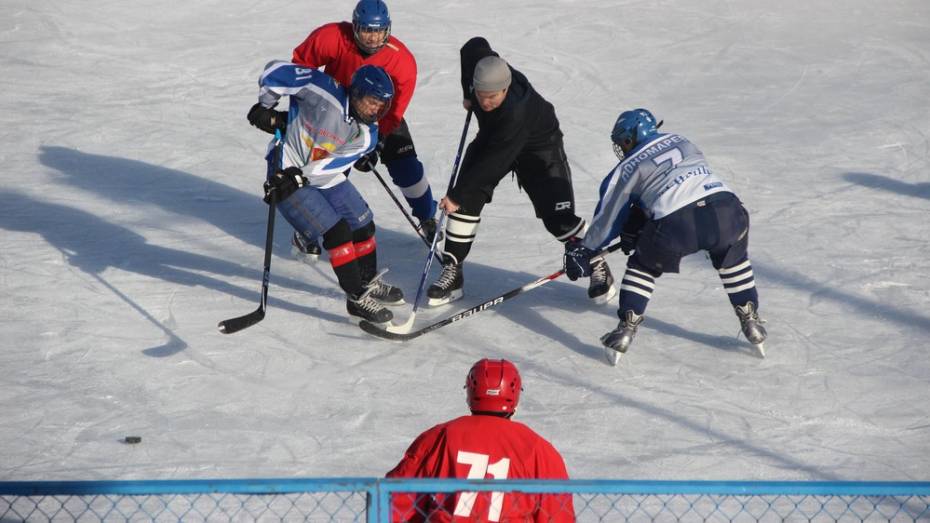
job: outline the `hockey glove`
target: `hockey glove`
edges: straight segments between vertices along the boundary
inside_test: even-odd
[[[564,264],[564,269],[567,276],[570,280],[574,281],[582,277],[590,276],[591,272],[591,259],[595,252],[583,246],[581,240],[576,238],[568,241],[565,245]]]
[[[633,204],[630,208],[630,212],[620,234],[620,248],[625,255],[629,255],[635,250],[640,232],[649,219],[643,210],[637,205]]]
[[[377,165],[382,150],[384,147],[383,135],[378,141],[374,149],[357,160],[354,164],[355,169],[361,172],[369,172]]]
[[[278,111],[262,106],[260,102],[252,106],[247,115],[247,118],[250,124],[270,134],[275,134],[275,130],[280,130],[283,135],[286,131],[288,116],[288,112]]]
[[[635,249],[638,238],[638,233],[634,233],[620,232],[620,248],[622,252],[626,255],[630,255]]]
[[[370,172],[377,164],[379,160],[379,152],[377,148],[359,158],[354,164],[355,169],[361,172]]]
[[[300,169],[296,167],[288,167],[287,169],[279,170],[270,178],[264,184],[264,190],[265,194],[263,200],[266,204],[270,204],[271,200],[272,192],[276,192],[276,201],[280,202],[286,199],[306,184],[306,179],[304,178]]]

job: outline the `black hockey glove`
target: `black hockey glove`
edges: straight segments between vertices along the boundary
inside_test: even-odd
[[[630,255],[635,249],[638,238],[638,233],[634,233],[620,232],[620,248],[622,252],[626,255]]]
[[[377,148],[358,159],[354,164],[355,169],[361,172],[370,172],[377,164],[379,160],[379,152]]]
[[[277,129],[284,135],[287,125],[288,116],[287,112],[279,111],[262,106],[261,103],[257,103],[250,108],[247,117],[250,124],[270,134],[274,134]]]
[[[630,208],[630,212],[620,234],[620,248],[625,255],[629,255],[635,250],[640,232],[645,225],[650,219],[640,207],[634,204]]]
[[[272,192],[276,192],[276,201],[280,202],[286,199],[296,191],[307,183],[305,178],[304,178],[300,169],[296,167],[288,167],[287,169],[279,170],[270,178],[264,184],[264,190],[265,194],[263,200],[267,204],[271,203]]]
[[[565,243],[565,253],[563,258],[565,273],[570,280],[574,281],[582,277],[590,276],[591,272],[591,259],[596,252],[583,246],[580,239],[575,238]]]
[[[354,168],[361,172],[370,172],[378,163],[381,152],[384,147],[384,140],[379,138],[378,142],[373,150],[360,158],[354,163]]]

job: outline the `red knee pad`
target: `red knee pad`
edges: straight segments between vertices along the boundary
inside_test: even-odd
[[[355,245],[351,242],[347,242],[328,250],[329,255],[332,267],[338,267],[354,261],[357,257]]]
[[[354,243],[355,257],[360,258],[369,254],[376,250],[376,241],[374,236],[371,237],[363,241]]]

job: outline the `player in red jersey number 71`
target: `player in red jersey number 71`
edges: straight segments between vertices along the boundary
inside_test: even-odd
[[[387,474],[388,478],[527,479],[543,479],[566,480],[568,476],[563,459],[554,446],[525,425],[511,419],[517,406],[522,388],[521,378],[514,364],[506,360],[483,359],[474,364],[466,378],[467,402],[472,413],[435,426],[424,432],[410,445],[400,463]],[[392,520],[396,522],[548,522],[569,523],[575,521],[572,494],[523,494],[503,492],[458,492],[453,494],[395,494],[392,503]]]

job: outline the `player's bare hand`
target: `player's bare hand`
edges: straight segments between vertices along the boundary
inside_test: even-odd
[[[456,212],[460,207],[460,205],[452,200],[448,196],[444,196],[439,203],[439,207],[444,210],[448,214],[452,214]]]

